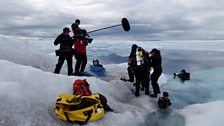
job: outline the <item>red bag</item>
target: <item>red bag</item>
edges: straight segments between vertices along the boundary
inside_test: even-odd
[[[90,91],[88,82],[84,79],[85,80],[83,80],[78,79],[74,81],[73,86],[74,93],[73,94],[75,95],[88,96],[92,95],[91,91]]]

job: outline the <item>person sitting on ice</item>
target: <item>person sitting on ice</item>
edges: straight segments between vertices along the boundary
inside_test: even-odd
[[[166,109],[168,106],[172,105],[172,103],[170,101],[168,92],[163,92],[163,97],[159,97],[158,103],[158,107],[162,109]]]
[[[93,66],[102,67],[104,66],[98,62],[100,61],[97,59],[96,59],[94,60],[93,61]]]

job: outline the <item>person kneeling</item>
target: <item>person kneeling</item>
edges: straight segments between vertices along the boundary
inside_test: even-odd
[[[166,109],[168,106],[172,105],[172,103],[170,101],[168,92],[163,92],[163,97],[159,97],[158,103],[158,107],[162,109]]]

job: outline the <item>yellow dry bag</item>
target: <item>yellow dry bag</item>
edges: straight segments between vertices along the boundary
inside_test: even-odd
[[[72,122],[81,124],[85,124],[89,121],[94,121],[104,117],[104,110],[103,106],[100,101],[100,97],[98,93],[90,96],[85,96],[66,94],[61,94],[58,98],[56,102],[56,105],[54,110],[58,118],[59,118],[64,121]]]

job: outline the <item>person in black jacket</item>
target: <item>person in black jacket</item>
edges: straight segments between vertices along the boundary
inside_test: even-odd
[[[79,27],[80,23],[80,21],[81,20],[77,19],[74,21],[76,22],[71,25],[72,31],[74,35],[74,40],[76,40],[76,38],[77,38],[80,33],[81,35],[80,31],[81,33],[81,28]]]
[[[59,56],[58,63],[56,65],[56,69],[55,67],[54,73],[55,73],[59,74],[62,66],[65,60],[67,61],[68,71],[68,75],[70,76],[73,72],[72,63],[73,51],[72,47],[74,43],[72,39],[69,34],[70,30],[70,29],[66,27],[63,29],[63,33],[58,36],[54,42],[54,44],[56,47],[59,43],[60,45],[60,49],[58,51],[59,54],[57,55]]]
[[[136,57],[136,51],[138,47],[136,44],[133,44],[131,50],[130,54],[128,58],[128,68],[127,69],[129,78],[128,79],[124,78],[121,78],[121,80],[132,82],[134,82],[135,78],[134,72],[134,68],[137,66]]]
[[[135,68],[137,64],[136,63],[136,49],[139,47],[135,44],[133,44],[132,47],[130,54],[128,58],[128,69],[127,67],[129,79],[130,82],[134,82],[134,66]]]
[[[148,63],[148,54],[143,48],[139,47],[135,48],[135,51],[132,51],[134,52],[130,54],[129,59],[130,57],[134,58],[132,59],[133,61],[131,62],[131,66],[134,72],[134,75],[136,79],[135,90],[135,96],[138,97],[139,95],[140,85],[142,91],[145,90],[145,95],[149,95],[149,80]]]
[[[153,67],[153,73],[151,75],[151,83],[153,90],[154,93],[149,96],[153,97],[157,97],[157,94],[160,94],[160,88],[157,81],[158,81],[159,78],[162,73],[162,59],[160,53],[161,52],[157,49],[155,48],[153,49],[152,49],[150,53],[151,53],[151,57],[150,55],[149,59],[151,62],[151,67]]]

